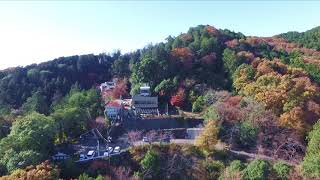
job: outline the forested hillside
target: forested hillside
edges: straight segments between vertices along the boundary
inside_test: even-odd
[[[43,98],[44,98],[44,106],[50,106],[52,101],[53,103],[68,93],[71,86],[77,82],[82,88],[87,89],[91,88],[95,84],[111,77],[111,66],[115,57],[113,57],[102,54],[98,56],[90,55],[86,55],[67,57],[63,57],[37,65],[31,65],[24,67],[18,67],[2,71],[1,73],[0,92],[0,102],[3,111],[8,110],[5,108],[12,108],[17,109],[21,107],[33,94],[37,94]]]
[[[311,48],[313,49],[320,50],[320,27],[315,27],[317,28],[314,28],[305,32],[300,33],[295,31],[293,31],[281,34],[278,36],[287,39],[288,41],[300,44],[307,48]]]
[[[253,161],[245,168],[238,162],[223,164],[207,159],[214,151],[214,145],[220,140],[231,148],[272,157],[297,165],[302,164],[302,169],[291,171],[291,177],[320,178],[320,169],[316,164],[320,164],[319,148],[316,144],[319,130],[320,106],[320,41],[319,27],[303,33],[291,32],[268,38],[248,37],[241,33],[220,29],[207,25],[199,25],[175,37],[169,36],[164,42],[147,46],[134,52],[123,54],[116,52],[111,55],[104,54],[63,57],[37,65],[7,69],[0,72],[0,124],[12,125],[12,132],[1,131],[0,152],[6,156],[0,160],[5,175],[16,169],[14,160],[10,159],[9,153],[16,152],[18,158],[23,159],[30,164],[38,164],[49,156],[44,147],[52,147],[54,143],[61,143],[78,134],[72,127],[76,125],[81,132],[87,129],[87,110],[90,116],[95,117],[101,113],[100,100],[97,93],[93,88],[98,84],[114,77],[130,79],[127,86],[131,88],[131,94],[135,94],[143,83],[149,83],[153,93],[159,96],[160,104],[168,102],[180,110],[198,113],[204,118],[205,123],[204,132],[197,141],[197,149],[183,149],[183,157],[177,157],[189,162],[184,158],[197,157],[196,162],[201,162],[198,169],[193,168],[192,173],[202,173],[200,177],[230,179],[229,171],[234,166],[232,178],[241,177],[245,179],[266,179],[271,170],[268,163],[259,160]],[[32,138],[20,140],[27,128],[33,131],[34,127],[22,126],[20,122],[38,123],[41,133],[47,130],[50,143],[28,149],[28,145],[33,143]],[[142,177],[147,163],[143,163],[141,152],[145,153],[153,159],[169,159],[160,156],[157,152],[168,151],[172,147],[158,148],[156,152],[144,149],[133,150],[134,162],[137,176]],[[289,170],[285,169],[285,175],[281,169],[288,167],[280,163],[274,165],[272,173],[278,173],[278,178],[287,177]],[[169,177],[163,169],[153,173],[150,177]],[[37,153],[41,155],[34,162],[29,159]],[[179,175],[171,176],[178,177],[187,174],[181,171]],[[13,146],[9,144],[13,141],[20,142]],[[197,175],[192,174],[192,179],[197,179]],[[94,110],[100,108],[100,113]],[[190,165],[183,168],[192,168]]]

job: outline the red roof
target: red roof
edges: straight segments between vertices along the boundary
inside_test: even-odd
[[[113,107],[117,107],[121,108],[122,106],[120,102],[115,101],[111,101],[105,106]]]

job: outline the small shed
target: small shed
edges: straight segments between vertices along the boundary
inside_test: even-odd
[[[69,155],[59,152],[57,153],[56,154],[52,156],[52,159],[56,161],[69,159],[71,157]]]

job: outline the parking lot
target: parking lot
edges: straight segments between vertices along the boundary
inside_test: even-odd
[[[128,148],[128,144],[123,141],[120,139],[113,139],[110,137],[107,141],[104,137],[100,137],[95,131],[92,130],[80,136],[79,139],[78,143],[72,147],[76,150],[76,154],[79,155],[79,161],[85,161],[100,158],[116,155],[122,152]]]

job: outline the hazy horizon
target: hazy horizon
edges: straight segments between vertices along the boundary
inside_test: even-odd
[[[88,2],[84,1],[54,2],[43,2],[35,1],[23,2],[0,2],[0,21],[2,26],[0,32],[0,44],[1,52],[0,69],[17,66],[23,66],[34,63],[39,63],[63,56],[67,56],[84,54],[110,52],[119,48],[123,53],[128,52],[141,48],[150,43],[158,43],[164,41],[169,35],[176,36],[183,32],[187,32],[188,28],[203,24],[208,24],[220,29],[227,29],[247,35],[262,36],[271,36],[290,31],[305,31],[320,25],[317,21],[320,17],[320,2],[312,1],[307,2],[287,1],[276,2],[236,1],[228,1],[224,2],[214,1],[193,2],[189,1],[167,1],[163,2],[151,1],[139,1],[135,2],[125,1],[121,2],[103,1]]]

